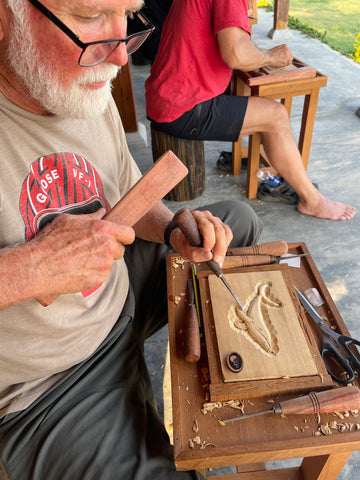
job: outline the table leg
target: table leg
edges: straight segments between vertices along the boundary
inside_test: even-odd
[[[242,143],[242,137],[240,136],[237,142],[233,142],[232,147],[232,175],[240,175],[241,169],[242,158],[248,156],[245,152],[245,148],[243,148]],[[240,79],[236,77],[235,81],[235,85],[233,94],[237,96],[249,96],[251,92],[249,87]]]
[[[351,455],[351,451],[343,453],[304,458],[300,467],[303,475],[304,480],[336,480],[342,469],[348,460]]]
[[[249,136],[249,148],[248,155],[247,176],[247,180],[246,195],[249,199],[256,198],[257,194],[258,182],[258,178],[256,174],[259,168],[260,158],[260,149],[261,137],[258,133]]]
[[[298,145],[302,158],[305,169],[307,170],[314,126],[317,107],[319,94],[319,88],[315,88],[317,89],[312,90],[310,94],[305,95],[304,105],[302,118],[301,129],[299,139],[299,145]]]

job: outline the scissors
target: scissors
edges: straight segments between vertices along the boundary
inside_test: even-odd
[[[327,370],[331,377],[337,382],[345,385],[351,383],[355,378],[355,370],[360,374],[360,362],[349,347],[350,344],[360,346],[360,341],[344,335],[334,332],[325,322],[320,315],[298,288],[294,286],[301,303],[323,334],[323,339],[321,349],[321,355]],[[347,378],[340,378],[329,368],[329,363],[325,358],[332,359],[334,363],[343,368],[347,375]]]

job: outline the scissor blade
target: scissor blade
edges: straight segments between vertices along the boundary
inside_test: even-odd
[[[299,289],[294,285],[294,287],[296,291],[300,301],[303,306],[318,326],[322,327],[322,326],[326,324],[320,315],[314,308],[311,304]]]

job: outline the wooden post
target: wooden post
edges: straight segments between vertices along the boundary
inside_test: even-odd
[[[123,66],[116,77],[113,82],[113,89],[112,94],[116,104],[126,133],[138,132],[138,125],[135,105],[135,101],[132,82],[129,62]]]
[[[288,27],[289,2],[289,0],[274,0],[274,30],[285,29]]]
[[[205,167],[204,148],[203,141],[190,140],[174,137],[151,128],[152,147],[153,159],[155,162],[166,150],[172,150],[185,165],[189,171],[188,176],[174,187],[166,196],[165,199],[173,201],[185,201],[194,199],[200,196],[203,192],[205,188]]]

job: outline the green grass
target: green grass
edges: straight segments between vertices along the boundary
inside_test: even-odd
[[[289,15],[289,28],[297,29],[310,36],[318,39],[327,44],[337,51],[349,56],[355,52],[354,44],[360,31],[360,0],[290,0]],[[271,0],[267,4],[274,5]]]

